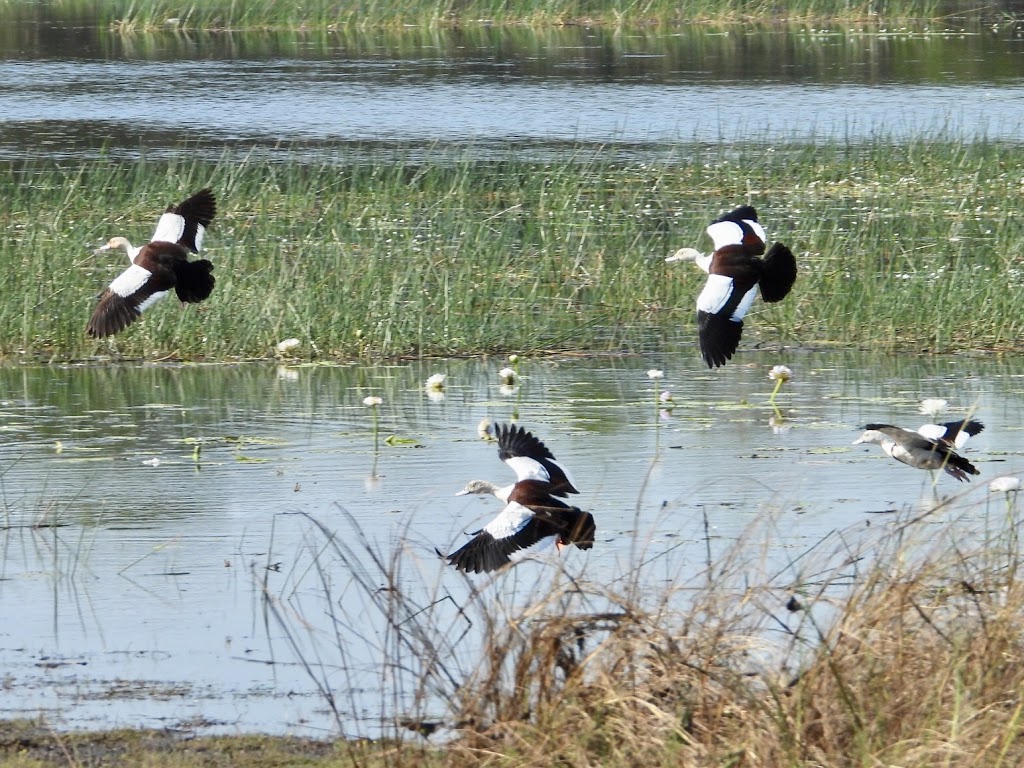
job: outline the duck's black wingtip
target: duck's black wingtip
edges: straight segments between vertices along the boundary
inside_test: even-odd
[[[722,215],[712,223],[719,223],[728,221],[733,222],[739,222],[745,220],[758,222],[756,209],[750,205],[741,205],[729,212]]]
[[[945,429],[947,433],[947,437],[951,439],[955,438],[958,433],[962,432],[971,437],[975,436],[984,430],[984,424],[977,420],[963,419],[965,420],[957,420],[943,423],[939,425]]]
[[[728,317],[698,310],[698,336],[700,352],[709,368],[722,367],[732,357],[738,347],[742,335],[743,321],[735,321]]]
[[[542,441],[530,432],[520,425],[510,424],[495,424],[495,434],[498,439],[499,459],[505,461],[513,457],[524,456],[540,461],[547,459],[554,460],[554,456]]]

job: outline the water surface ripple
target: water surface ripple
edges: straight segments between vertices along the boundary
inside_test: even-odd
[[[677,352],[641,359],[525,361],[519,387],[503,390],[496,373],[505,361],[440,361],[384,366],[183,366],[0,368],[0,492],[4,507],[0,565],[0,653],[10,684],[0,687],[0,707],[7,715],[44,715],[57,726],[76,727],[198,725],[220,730],[331,733],[338,727],[297,657],[289,632],[342,703],[340,728],[349,735],[372,735],[399,712],[405,699],[384,697],[386,631],[371,598],[388,582],[367,553],[397,565],[401,590],[428,605],[442,595],[453,612],[485,578],[465,579],[437,559],[498,511],[495,499],[453,496],[470,479],[510,480],[494,448],[475,434],[479,419],[517,420],[541,437],[574,474],[583,493],[574,501],[595,515],[599,531],[593,551],[570,551],[561,562],[575,576],[612,588],[636,572],[652,594],[674,580],[703,579],[707,567],[758,526],[769,535],[749,552],[752,585],[766,570],[783,596],[812,552],[841,534],[844,558],[864,535],[883,535],[896,516],[925,510],[934,498],[928,474],[900,465],[873,446],[850,445],[864,422],[879,421],[917,427],[921,398],[948,397],[953,418],[973,408],[986,427],[966,451],[983,473],[970,486],[940,477],[940,494],[967,494],[912,527],[923,532],[939,520],[962,519],[963,533],[1006,511],[1001,499],[990,502],[986,483],[997,475],[1024,471],[1024,371],[1018,362],[945,357],[914,358],[848,354],[742,353],[723,371],[708,372],[688,345]],[[493,588],[506,595],[555,579],[559,569],[542,559],[499,577]],[[796,371],[779,398],[780,414],[770,408],[768,369],[781,361]],[[648,367],[662,368],[675,405],[669,412],[658,408]],[[444,399],[431,399],[422,384],[435,371],[449,375]],[[376,453],[370,411],[361,401],[369,394],[383,396]],[[325,546],[324,530],[362,555],[345,561]],[[456,650],[460,663],[472,664],[473,646],[467,637]],[[267,610],[266,595],[281,612],[279,621]],[[428,697],[430,715],[444,714]]]
[[[412,145],[471,144],[476,152],[492,155],[511,142],[620,143],[651,146],[682,141],[862,140],[880,135],[898,140],[939,133],[968,138],[1016,138],[1020,134],[1024,47],[1015,28],[970,35],[816,35],[807,33],[612,35],[605,31],[577,30],[553,36],[464,38],[444,34],[409,46],[391,40],[328,38],[303,46],[273,38],[263,44],[239,45],[246,36],[144,37],[145,45],[87,30],[73,57],[64,50],[27,51],[23,45],[0,47],[0,153],[10,157],[42,149],[54,155],[125,155],[173,151],[185,140],[207,148],[382,142]]]

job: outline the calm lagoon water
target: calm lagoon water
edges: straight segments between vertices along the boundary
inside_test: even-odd
[[[177,153],[186,141],[192,151],[218,156],[226,150],[294,157],[294,152],[317,148],[342,155],[353,145],[431,147],[437,144],[461,146],[476,156],[494,158],[518,143],[540,153],[580,142],[651,152],[670,143],[760,140],[860,141],[881,136],[899,141],[922,134],[1017,139],[1021,135],[1024,83],[1024,36],[1015,24],[971,30],[886,31],[851,28],[828,30],[764,30],[687,28],[664,34],[578,28],[539,33],[493,30],[307,36],[168,33],[122,37],[94,27],[33,20],[13,24],[0,38],[0,156],[123,157]]]
[[[385,664],[390,642],[374,595],[390,584],[426,605],[443,597],[453,606],[469,603],[472,584],[525,595],[562,571],[612,587],[647,562],[641,578],[655,592],[671,580],[698,578],[755,525],[768,531],[755,556],[783,593],[797,577],[792,563],[841,534],[846,542],[884,533],[901,512],[926,510],[935,497],[927,474],[896,463],[875,447],[850,445],[868,420],[919,426],[918,402],[925,397],[948,397],[953,418],[973,408],[986,427],[966,452],[983,472],[969,487],[940,477],[940,495],[960,494],[938,516],[979,520],[989,512],[987,481],[1000,474],[1024,472],[1024,366],[992,359],[751,352],[716,373],[705,370],[691,347],[648,358],[524,361],[520,387],[502,391],[496,372],[506,361],[440,361],[384,366],[180,366],[0,368],[0,491],[5,509],[0,570],[0,653],[9,683],[0,689],[0,711],[6,716],[43,714],[58,727],[166,726],[271,732],[373,734],[410,705],[399,673]],[[518,421],[543,439],[580,481],[579,505],[593,512],[599,528],[595,549],[523,564],[496,578],[463,578],[438,559],[499,509],[497,500],[453,495],[471,478],[508,481],[510,473],[475,430],[481,418]],[[781,416],[768,404],[770,367],[782,361],[796,371],[778,399]],[[647,369],[662,368],[676,407],[660,413]],[[340,701],[337,720],[299,659],[316,659],[317,677]],[[422,384],[435,371],[449,375],[444,399],[431,400]],[[371,413],[361,400],[372,393],[383,397],[375,453]],[[475,642],[470,635],[454,647],[458,663],[471,665]],[[391,583],[369,555],[375,552],[396,576]],[[328,546],[325,532],[337,536],[347,556]]]

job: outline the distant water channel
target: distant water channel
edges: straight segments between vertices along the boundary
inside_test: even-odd
[[[119,36],[99,28],[35,19],[13,22],[0,35],[0,156],[131,157],[178,152],[185,141],[195,151],[217,156],[225,150],[294,157],[296,149],[328,149],[334,154],[354,145],[421,147],[453,144],[484,157],[495,157],[513,145],[525,145],[539,155],[573,143],[608,144],[639,154],[673,143],[760,140],[862,141],[879,135],[897,140],[926,135],[1019,139],[1024,99],[1024,36],[1015,24],[968,30],[789,29],[763,30],[689,28],[668,33],[634,32],[576,27],[539,33],[520,30],[409,31],[405,33],[288,35],[210,33]]]
[[[389,641],[373,597],[397,587],[427,604],[443,598],[452,613],[486,577],[463,578],[438,559],[499,509],[496,499],[453,496],[469,479],[510,480],[494,448],[476,435],[481,418],[517,421],[537,434],[573,472],[582,491],[576,503],[595,514],[599,532],[594,550],[518,566],[494,584],[499,592],[534,581],[547,584],[564,567],[576,577],[612,586],[644,564],[642,579],[655,592],[672,578],[696,578],[754,527],[767,535],[750,555],[784,595],[806,553],[847,547],[934,502],[928,474],[897,464],[874,446],[851,446],[864,422],[881,421],[916,427],[926,420],[916,412],[922,397],[947,397],[952,419],[973,409],[987,427],[966,450],[983,474],[968,486],[943,475],[937,490],[955,501],[913,526],[963,517],[964,531],[1007,509],[986,487],[996,475],[1024,472],[1024,366],[1018,361],[963,357],[892,357],[847,353],[809,354],[743,353],[723,371],[707,372],[690,346],[647,358],[525,360],[518,387],[502,388],[497,373],[506,361],[438,361],[381,366],[163,366],[0,368],[0,489],[4,526],[0,533],[0,653],[6,678],[0,694],[2,716],[44,716],[57,727],[143,726],[373,736],[411,703],[384,690],[407,672],[385,666]],[[770,366],[785,362],[796,374],[778,398],[779,413],[768,404]],[[340,702],[337,720],[300,659],[313,660],[318,680]],[[428,395],[422,384],[435,371],[449,376],[443,397]],[[382,397],[375,451],[372,411],[361,402],[368,394]],[[460,663],[472,664],[472,640],[451,636]],[[665,371],[657,390],[672,393],[673,408],[657,403],[651,367]],[[331,534],[354,556],[341,558],[326,542]],[[374,555],[399,576],[392,582],[373,561]],[[444,714],[429,700],[418,704],[434,715]]]

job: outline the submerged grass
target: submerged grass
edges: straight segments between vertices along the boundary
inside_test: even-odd
[[[664,264],[663,257],[683,244],[708,248],[704,227],[716,215],[743,201],[756,204],[771,235],[791,245],[802,270],[792,297],[777,305],[755,304],[743,342],[834,343],[923,351],[1017,348],[1024,333],[1024,225],[1015,214],[1024,185],[1024,158],[1015,145],[936,138],[895,145],[881,139],[863,144],[749,144],[721,149],[681,143],[658,160],[631,161],[604,147],[580,147],[547,160],[512,150],[503,161],[482,162],[451,148],[385,154],[369,147],[311,160],[306,153],[280,163],[226,155],[222,160],[90,161],[62,164],[39,160],[0,166],[6,193],[0,200],[0,277],[6,289],[0,308],[0,351],[6,358],[68,360],[99,356],[220,360],[272,356],[277,342],[295,336],[313,358],[366,358],[513,352],[634,350],[693,330],[694,300],[704,278],[696,269]],[[92,341],[83,332],[98,293],[125,265],[123,255],[92,256],[92,249],[117,233],[137,243],[149,238],[162,207],[209,183],[219,197],[219,213],[206,240],[218,284],[208,302],[182,309],[171,299],[155,305],[138,324],[111,340]]]

